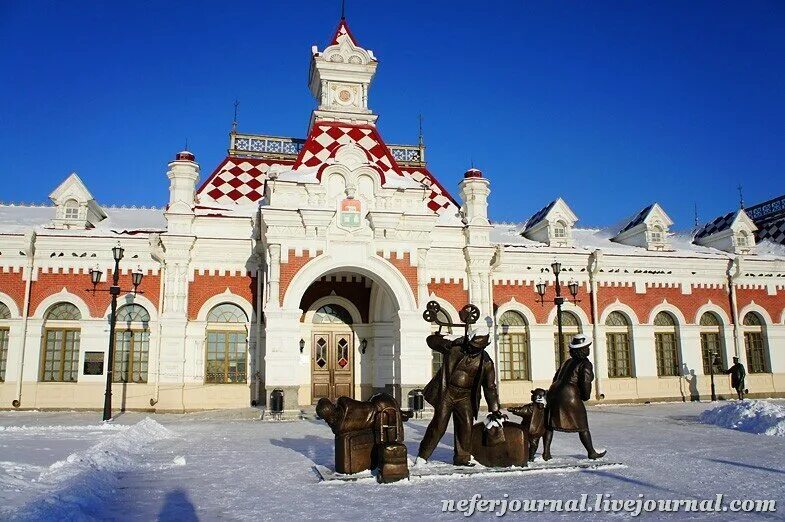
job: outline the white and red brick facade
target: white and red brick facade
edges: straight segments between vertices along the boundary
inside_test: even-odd
[[[426,168],[423,146],[385,145],[368,102],[368,89],[378,64],[372,52],[359,46],[342,20],[331,44],[312,55],[310,87],[318,102],[305,140],[232,133],[228,157],[200,184],[197,158],[184,150],[169,164],[170,198],[166,209],[102,208],[74,174],[51,194],[54,207],[0,206],[0,329],[7,329],[0,408],[101,408],[105,373],[86,372],[88,361],[108,351],[109,295],[92,291],[89,270],[99,268],[104,274],[98,289],[105,289],[112,270],[111,248],[119,242],[125,249],[121,287],[131,289],[131,269],[143,271],[142,295],[122,294],[120,305],[141,304],[150,319],[121,328],[146,331],[144,376],[115,384],[115,406],[174,411],[261,405],[275,388],[283,390],[288,411],[314,403],[313,377],[336,363],[319,359],[320,336],[349,332],[352,341],[343,374],[349,376],[353,395],[359,399],[383,389],[402,397],[430,380],[433,358],[424,341],[432,327],[421,318],[426,302],[436,299],[454,322],[461,307],[471,301],[492,321],[496,334],[489,352],[498,363],[526,365],[517,378],[500,380],[501,400],[506,404],[525,402],[532,387],[547,387],[556,368],[552,264],[557,259],[562,265],[562,280],[578,282],[578,302],[565,304],[583,332],[592,335],[596,401],[687,400],[710,393],[702,357],[703,313],[712,312],[720,325],[710,327],[725,362],[737,355],[750,368],[747,343],[761,341],[762,371],[749,374],[748,387],[752,395],[785,396],[785,258],[781,245],[755,241],[756,224],[740,209],[695,234],[672,234],[670,220],[658,204],[649,206],[619,231],[579,228],[567,203],[559,198],[518,226],[488,221],[489,178],[476,169],[467,171],[454,199]],[[46,336],[47,330],[79,330],[77,378],[44,382],[42,369],[54,349]],[[625,316],[630,368],[623,377],[609,377],[607,333],[620,330],[605,323],[613,311]],[[672,317],[678,375],[659,375],[656,315],[664,311]],[[516,328],[525,353],[499,353],[508,329],[498,319],[511,310],[526,322]],[[78,319],[56,320],[46,314],[63,301],[79,310]],[[546,304],[540,304],[536,284],[547,281]],[[718,393],[730,396],[726,377],[717,377]],[[344,316],[324,316],[329,308],[346,310]],[[230,314],[218,314],[220,305],[229,305]],[[759,324],[744,323],[750,313]]]

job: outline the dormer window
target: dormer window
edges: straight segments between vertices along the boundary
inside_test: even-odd
[[[639,211],[611,240],[626,245],[644,248],[648,250],[659,251],[669,250],[668,237],[669,227],[674,223],[661,207],[656,202]]]
[[[55,218],[51,221],[50,226],[57,229],[85,229],[92,228],[108,216],[94,199],[81,180],[76,174],[72,173],[48,196],[57,208]]]
[[[553,247],[572,247],[572,234],[571,230],[577,221],[577,217],[563,199],[557,198],[532,216],[525,224],[522,235],[528,239],[541,242]]]
[[[79,203],[74,199],[70,199],[65,203],[64,208],[64,219],[69,220],[79,220]]]
[[[695,244],[715,248],[732,253],[750,255],[755,253],[755,241],[754,232],[759,229],[742,208],[717,218],[706,224],[696,232],[693,240]]]

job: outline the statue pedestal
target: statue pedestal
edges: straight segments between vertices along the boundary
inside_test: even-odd
[[[522,474],[550,473],[557,472],[564,473],[625,468],[628,467],[621,463],[582,460],[580,461],[564,459],[556,462],[555,459],[549,462],[537,461],[533,462],[527,467],[503,467],[490,468],[479,465],[472,467],[455,466],[451,463],[437,462],[431,462],[422,466],[409,467],[409,480],[430,479],[430,477],[442,477],[449,479],[476,476],[513,473]],[[318,465],[313,468],[323,481],[351,483],[361,481],[365,482],[376,481],[376,472],[368,471],[352,474],[340,474],[324,466]]]

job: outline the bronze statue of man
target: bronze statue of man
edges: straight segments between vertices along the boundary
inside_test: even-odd
[[[745,392],[745,384],[746,370],[744,366],[740,361],[738,357],[733,357],[733,365],[723,373],[731,375],[731,387],[737,391],[738,399],[743,401]]]
[[[443,366],[423,390],[425,400],[435,408],[434,414],[420,445],[416,465],[422,464],[429,458],[444,434],[451,415],[453,419],[454,439],[454,454],[453,461],[455,465],[471,466],[471,440],[473,421],[477,419],[480,403],[480,395],[482,390],[488,406],[490,419],[501,420],[503,417],[500,411],[496,382],[494,364],[484,349],[490,344],[490,332],[488,326],[480,326],[469,331],[468,335],[453,339],[446,339],[440,332],[427,337],[427,346],[443,355]]]
[[[606,451],[598,452],[594,449],[589,429],[586,409],[583,402],[590,399],[593,380],[594,380],[593,366],[588,358],[590,351],[591,341],[584,334],[577,334],[571,341],[569,346],[570,358],[565,361],[557,371],[547,394],[547,427],[543,440],[544,445],[542,457],[546,461],[551,459],[550,449],[554,430],[565,432],[578,432],[580,440],[587,451],[589,459],[599,459],[605,455]]]

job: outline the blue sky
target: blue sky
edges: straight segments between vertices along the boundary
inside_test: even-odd
[[[374,51],[381,62],[369,97],[383,137],[390,143],[416,143],[418,114],[423,113],[429,168],[452,193],[472,160],[492,181],[491,218],[521,221],[559,194],[569,202],[584,225],[613,224],[653,201],[659,201],[681,229],[692,227],[694,203],[704,221],[738,206],[737,184],[742,184],[748,205],[785,193],[785,1],[440,2],[347,0],[347,20],[360,43]],[[188,139],[206,177],[225,155],[235,98],[240,99],[240,131],[304,137],[313,101],[306,85],[311,45],[325,46],[339,19],[339,1],[269,2],[0,2],[0,175],[5,180],[0,201],[45,202],[50,191],[72,171],[77,171],[101,204],[163,205],[167,198],[166,164]]]

